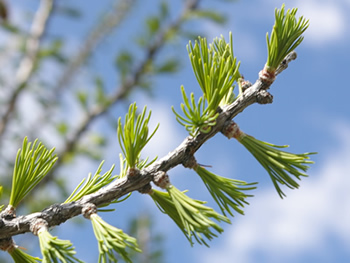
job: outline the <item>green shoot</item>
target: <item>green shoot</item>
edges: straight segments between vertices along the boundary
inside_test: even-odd
[[[16,208],[18,204],[44,177],[50,170],[58,158],[53,154],[54,148],[50,150],[46,149],[44,145],[36,140],[32,143],[28,141],[27,137],[25,137],[22,147],[17,154],[13,175],[12,187],[9,205]]]
[[[309,155],[316,153],[295,154],[279,150],[279,148],[287,148],[289,145],[279,146],[258,140],[251,136],[242,133],[238,139],[239,141],[255,157],[268,173],[281,199],[285,195],[279,186],[279,184],[284,185],[292,189],[297,189],[299,185],[294,178],[299,179],[308,175],[304,173],[310,167],[305,164],[310,164],[315,163],[309,159]]]
[[[116,252],[122,257],[124,261],[130,263],[132,262],[125,248],[130,248],[137,252],[142,252],[139,248],[137,244],[137,240],[135,238],[131,237],[125,233],[121,230],[107,223],[100,217],[96,214],[91,214],[90,218],[95,236],[98,242],[99,254],[99,263],[113,262],[117,262],[114,252]]]
[[[153,136],[160,125],[158,124],[155,129],[150,136],[149,134],[148,125],[151,115],[151,111],[146,117],[146,105],[141,114],[137,115],[136,113],[137,107],[135,102],[130,107],[128,112],[125,117],[124,127],[121,122],[121,118],[119,118],[118,125],[118,137],[119,143],[126,160],[128,167],[132,168],[136,168],[140,158],[141,151]]]
[[[103,187],[111,182],[116,178],[112,176],[112,173],[114,168],[114,164],[111,168],[111,169],[102,175],[101,174],[102,168],[104,161],[102,161],[98,168],[93,177],[91,173],[89,173],[88,178],[84,178],[81,182],[75,189],[72,193],[64,203],[72,202],[78,200],[84,196],[95,192],[99,190]],[[86,183],[83,185],[84,181]]]
[[[283,4],[280,10],[275,9],[275,23],[272,30],[270,38],[269,37],[268,32],[266,37],[267,41],[268,56],[266,64],[266,70],[273,72],[275,71],[285,57],[297,47],[302,42],[304,37],[301,35],[305,32],[309,25],[309,20],[306,20],[302,15],[298,20],[296,19],[297,7],[290,10],[289,8],[285,14],[285,5]]]
[[[242,209],[239,207],[244,207],[244,204],[250,204],[244,199],[248,197],[252,197],[252,195],[246,195],[243,191],[256,189],[255,184],[257,183],[251,183],[249,184],[243,181],[236,180],[219,176],[213,173],[198,165],[195,169],[194,169],[201,178],[210,193],[215,201],[219,206],[223,214],[226,216],[225,211],[229,213],[232,217],[233,215],[231,208],[240,214],[244,214]]]

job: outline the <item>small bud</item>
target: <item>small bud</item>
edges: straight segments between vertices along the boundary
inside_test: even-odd
[[[15,244],[12,238],[10,237],[6,238],[4,238],[0,239],[0,250],[5,251],[10,251],[14,249],[15,248]]]
[[[92,214],[96,214],[97,213],[97,209],[95,204],[89,203],[87,203],[87,205],[86,203],[82,209],[82,214],[85,218],[90,219],[90,218]]]
[[[130,178],[134,177],[140,174],[140,173],[139,169],[135,168],[129,168],[127,172],[127,177]]]
[[[170,182],[169,177],[166,172],[162,171],[156,173],[153,178],[153,182],[159,187],[163,189],[165,189],[170,186]]]
[[[194,169],[198,165],[196,160],[194,156],[192,155],[189,156],[189,157],[184,160],[182,164],[183,164],[183,166],[187,168]]]
[[[239,138],[243,136],[244,133],[240,130],[239,126],[233,121],[231,120],[226,122],[223,129],[222,128],[222,133],[229,139],[234,138],[239,140]]]
[[[243,92],[252,86],[252,83],[249,81],[244,79],[243,75],[239,80],[239,85],[240,85]]]
[[[47,221],[41,218],[37,218],[30,226],[30,231],[35,235],[39,235],[37,234],[41,231],[47,231],[48,229],[48,225]]]
[[[145,185],[138,190],[141,194],[151,194],[152,190],[152,188],[151,184],[147,184]]]
[[[1,217],[7,220],[10,220],[16,217],[16,208],[14,206],[10,205],[8,205],[5,210],[1,213]]]
[[[266,65],[265,68],[261,71],[259,73],[259,79],[265,84],[269,86],[275,81],[276,76],[275,71],[270,70]]]
[[[273,102],[273,95],[272,95],[268,92],[265,90],[260,90],[258,94],[257,95],[257,102],[260,104],[268,104]]]

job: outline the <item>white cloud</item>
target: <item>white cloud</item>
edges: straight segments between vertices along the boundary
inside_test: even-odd
[[[318,46],[338,41],[344,36],[346,32],[347,18],[347,13],[350,11],[345,9],[340,2],[333,1],[300,1],[296,6],[298,7],[298,11],[299,15],[302,15],[310,20],[310,25],[306,33],[305,42],[314,45]]]
[[[247,209],[245,217],[237,217],[233,220],[233,224],[230,228],[226,228],[226,233],[220,247],[211,249],[201,254],[199,262],[218,262],[214,259],[220,258],[220,263],[231,262],[233,258],[238,262],[294,262],[307,252],[320,260],[317,262],[328,262],[327,255],[336,255],[337,251],[332,250],[328,237],[331,236],[344,245],[343,250],[350,245],[350,208],[345,204],[350,204],[349,186],[350,182],[350,128],[349,124],[340,123],[335,125],[335,137],[339,139],[340,146],[329,152],[318,170],[311,171],[310,177],[302,182],[300,189],[288,192],[285,200],[280,200],[274,191],[269,190],[258,192]],[[256,261],[257,254],[261,258]]]

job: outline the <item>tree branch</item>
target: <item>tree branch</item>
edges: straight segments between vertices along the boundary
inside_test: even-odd
[[[31,226],[39,217],[47,222],[49,227],[59,225],[73,217],[80,215],[85,206],[92,203],[97,206],[109,203],[131,192],[138,190],[142,191],[144,189],[150,187],[150,183],[157,174],[166,172],[176,166],[181,164],[185,164],[204,143],[219,132],[221,132],[230,121],[247,107],[255,103],[261,103],[261,98],[264,98],[263,103],[272,103],[272,96],[266,91],[269,87],[271,83],[265,83],[260,78],[253,85],[244,91],[242,95],[231,104],[223,108],[218,116],[216,125],[214,125],[209,133],[200,133],[195,137],[188,136],[177,148],[156,162],[146,168],[141,170],[135,175],[118,179],[95,193],[83,197],[79,200],[75,202],[52,205],[40,212],[18,217],[12,218],[4,210],[0,215],[0,239],[6,238],[23,233],[30,232]],[[289,61],[285,62],[288,66]]]
[[[53,0],[42,0],[33,22],[30,33],[27,40],[25,48],[25,53],[21,61],[18,69],[16,73],[15,82],[15,87],[13,92],[11,96],[6,110],[0,121],[0,144],[4,134],[10,118],[11,114],[15,111],[17,100],[20,94],[23,90],[27,84],[34,71],[34,69],[38,60],[38,53],[40,46],[40,41],[46,30],[48,21],[54,5]]]

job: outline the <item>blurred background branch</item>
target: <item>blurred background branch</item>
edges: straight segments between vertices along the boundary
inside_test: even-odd
[[[6,128],[11,116],[16,109],[16,104],[19,96],[22,91],[30,80],[31,77],[35,69],[38,65],[35,64],[38,62],[38,54],[40,47],[40,42],[43,37],[46,30],[48,22],[53,10],[54,0],[41,0],[40,5],[37,12],[34,17],[32,25],[25,44],[23,57],[20,62],[18,68],[17,72],[15,73],[14,84],[12,90],[13,90],[4,113],[1,117],[0,126],[0,148]]]

